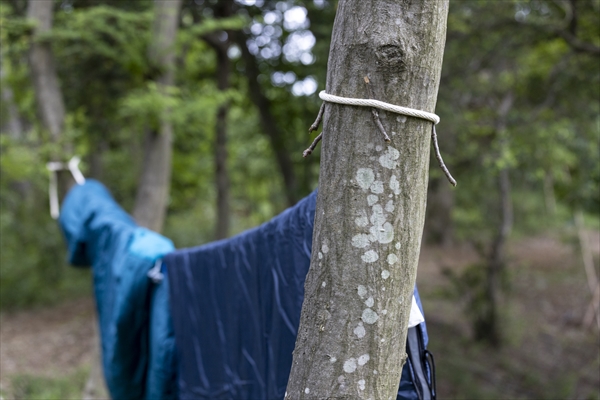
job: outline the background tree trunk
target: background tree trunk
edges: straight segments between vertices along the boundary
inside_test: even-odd
[[[217,217],[215,239],[222,239],[228,237],[230,221],[230,202],[229,196],[230,182],[227,167],[227,117],[229,108],[229,104],[223,104],[218,108],[217,113],[215,136],[215,175],[217,191]],[[218,74],[217,81],[219,90],[226,90],[229,86],[229,74],[230,64],[226,49],[217,53],[217,68]]]
[[[240,47],[245,66],[244,72],[248,81],[249,97],[258,109],[259,116],[263,131],[268,137],[283,179],[287,201],[290,207],[299,200],[299,186],[298,181],[290,154],[286,144],[286,139],[283,133],[276,123],[276,119],[271,112],[271,103],[264,93],[258,80],[260,71],[255,59],[248,49],[246,43],[247,37],[241,32],[237,32],[235,37],[237,43]]]
[[[53,18],[53,1],[43,1],[29,0],[27,12],[27,17],[36,22],[33,38],[33,42],[29,51],[30,68],[36,100],[38,113],[44,129],[50,133],[50,141],[56,143],[60,142],[64,125],[65,113],[65,108],[52,53],[50,43],[38,41],[38,35],[51,31]],[[98,333],[96,326],[98,322],[94,321],[94,348],[91,358],[91,372],[88,378],[82,397],[86,399],[96,398],[101,399],[109,398],[102,372]],[[70,171],[57,171],[58,194],[61,204],[70,187],[75,183]],[[63,143],[61,153],[53,155],[54,161],[64,161],[71,156],[71,146]]]
[[[36,23],[33,35],[33,41],[29,53],[30,67],[37,105],[38,114],[44,128],[49,131],[52,142],[58,141],[63,129],[65,114],[65,108],[63,98],[60,89],[50,42],[39,41],[39,36],[50,31],[52,27],[54,1],[41,1],[29,0],[26,17]]]
[[[12,88],[4,81],[6,73],[3,67],[4,60],[0,53],[0,81],[2,85],[0,89],[2,102],[5,108],[3,111],[5,111],[7,115],[3,116],[2,126],[0,126],[0,133],[7,133],[12,138],[16,140],[22,139],[24,130],[20,115],[16,105],[14,102],[14,98]]]
[[[513,221],[513,213],[511,195],[511,184],[508,166],[504,166],[500,169],[498,178],[500,199],[500,219],[496,236],[493,241],[489,255],[487,269],[484,313],[476,323],[475,330],[475,336],[477,340],[485,340],[494,346],[500,346],[502,338],[499,321],[498,308],[501,286],[501,279],[506,263],[506,242],[512,229]],[[507,131],[507,116],[514,102],[514,95],[510,92],[503,98],[498,110],[498,119],[496,125],[496,131],[500,141],[501,154],[508,148]]]
[[[146,133],[145,154],[141,176],[136,197],[133,215],[139,224],[157,232],[161,232],[164,222],[168,201],[171,175],[172,143],[173,132],[171,124],[167,117],[169,110],[164,110],[158,131],[150,130]],[[171,0],[167,1],[155,0],[155,15],[153,31],[153,39],[149,49],[149,57],[152,63],[161,70],[161,75],[157,81],[160,90],[164,91],[166,87],[173,85],[174,81],[174,63],[175,55],[174,50],[175,40],[179,22],[179,13],[181,5],[181,0]]]
[[[395,399],[405,358],[406,334],[424,223],[432,122],[380,111],[383,125],[391,136],[391,143],[387,144],[373,122],[370,109],[328,103],[325,114],[320,179],[311,264],[305,287],[304,303],[286,398],[332,398]],[[339,3],[333,30],[327,77],[327,92],[338,96],[368,98],[363,77],[369,75],[375,99],[430,112],[435,110],[445,39],[448,2],[436,0],[418,1],[346,0]]]
[[[424,232],[425,242],[431,244],[440,245],[446,248],[450,247],[453,243],[454,239],[454,227],[452,217],[452,212],[455,200],[453,191],[447,180],[444,176],[438,176],[436,179],[430,179]]]
[[[229,108],[228,102],[218,107],[216,118],[214,150],[215,148],[215,177],[217,193],[216,210],[217,208],[217,217],[215,233],[215,239],[222,239],[229,236],[230,216],[230,181],[227,166],[228,153],[227,152],[227,119]],[[231,41],[230,36],[232,32],[221,31],[204,37],[205,41],[215,50],[217,58],[216,74],[218,89],[222,91],[229,89],[230,85],[231,62],[229,61],[228,51]],[[225,18],[233,16],[233,2],[221,2],[216,5],[214,11],[216,18]]]

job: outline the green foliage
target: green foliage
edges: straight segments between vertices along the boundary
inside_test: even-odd
[[[561,217],[545,207],[544,197],[553,199],[572,210],[581,205],[591,212],[600,211],[598,149],[600,138],[598,119],[600,111],[600,74],[597,67],[598,56],[574,50],[565,40],[554,32],[564,28],[565,14],[558,2],[516,1],[508,2],[481,2],[459,1],[451,3],[448,26],[448,33],[438,107],[443,122],[438,129],[448,161],[459,182],[453,213],[460,237],[493,237],[499,218],[498,194],[497,172],[504,168],[509,168],[514,193],[521,197],[538,199],[536,209],[528,208],[526,212],[538,215],[541,230],[546,219]],[[577,36],[596,45],[600,42],[600,17],[592,2],[578,2]],[[511,93],[515,102],[508,112],[501,130],[499,111],[503,99]],[[515,215],[523,214],[522,202],[513,201]],[[523,225],[524,219],[515,218],[516,230],[532,227]]]
[[[0,169],[2,176],[0,183],[0,308],[9,309],[44,304],[51,304],[69,297],[78,296],[90,293],[89,270],[76,270],[66,266],[65,245],[57,223],[50,218],[47,200],[47,174],[43,163],[39,163],[41,148],[32,146],[32,142],[18,143],[1,134],[0,139],[1,150]]]
[[[304,160],[301,155],[313,138],[305,133],[321,105],[317,95],[296,96],[291,92],[294,83],[307,77],[315,78],[320,89],[324,88],[329,43],[336,2],[265,1],[261,7],[238,5],[241,12],[227,19],[213,19],[215,2],[184,3],[176,46],[176,85],[161,91],[154,82],[160,72],[148,58],[153,18],[152,2],[133,2],[76,0],[57,6],[53,30],[42,39],[51,42],[68,113],[63,141],[73,144],[75,153],[84,158],[83,172],[104,181],[123,208],[131,211],[144,152],[144,134],[166,115],[174,127],[172,190],[165,233],[182,247],[211,241],[215,215],[214,162],[214,131],[216,109],[225,103],[230,106],[228,121],[228,164],[231,182],[232,232],[237,232],[267,220],[287,205],[273,147],[262,127],[259,115],[248,93],[245,62],[232,52],[231,88],[224,93],[216,89],[216,53],[202,38],[213,32],[242,30],[249,40],[256,40],[267,30],[255,56],[261,89],[270,103],[269,110],[276,126],[284,133],[286,148],[299,183],[299,196],[306,195],[318,185],[319,152]],[[600,174],[599,155],[600,76],[596,56],[577,51],[554,31],[563,29],[567,17],[562,3],[531,0],[500,1],[451,1],[447,39],[437,111],[443,120],[438,129],[445,161],[459,181],[452,214],[459,240],[487,241],[494,237],[500,220],[497,176],[500,169],[509,168],[513,188],[516,229],[529,232],[552,225],[549,220],[568,217],[572,208],[583,207],[591,216],[598,215]],[[46,174],[42,164],[62,144],[48,145],[38,124],[26,56],[31,43],[32,24],[4,3],[0,9],[3,83],[12,89],[13,100],[28,131],[27,138],[3,143],[2,185],[4,248],[3,261],[14,266],[20,242],[32,242],[32,250],[52,248],[55,258],[65,253],[57,234],[31,234],[41,225],[49,232],[55,232],[46,212]],[[288,59],[281,49],[296,31],[285,27],[283,16],[292,6],[305,6],[311,24],[297,29],[309,31],[317,38],[311,62]],[[579,2],[577,36],[581,41],[600,45],[597,3]],[[509,92],[516,98],[501,133],[498,129],[498,107]],[[27,201],[13,187],[21,182],[33,190]],[[44,264],[45,256],[36,255],[28,262],[32,271]],[[274,84],[273,75],[289,73],[294,79]],[[267,57],[259,50],[267,45],[281,50]],[[556,201],[556,215],[546,209],[546,199]],[[438,168],[431,168],[431,178],[442,176]],[[260,24],[261,35],[247,28]],[[4,102],[0,124],[6,125]]]
[[[150,28],[152,21],[152,14],[151,10],[143,12],[121,10],[117,8],[104,6],[88,8],[58,13],[56,17],[55,27],[48,38],[56,44],[57,56],[66,60],[73,58],[77,62],[96,61],[96,71],[104,71],[108,73],[111,69],[119,68],[133,76],[141,77],[148,73],[149,67],[146,57],[146,49],[150,39]],[[92,63],[86,65],[92,67]]]

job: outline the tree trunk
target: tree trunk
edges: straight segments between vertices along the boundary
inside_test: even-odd
[[[54,62],[51,46],[49,42],[40,41],[40,35],[47,33],[52,29],[53,17],[53,1],[42,1],[28,0],[27,18],[35,23],[31,46],[29,50],[29,59],[31,75],[36,99],[37,113],[41,121],[43,130],[49,132],[51,142],[61,144],[58,151],[51,156],[54,161],[66,161],[72,154],[72,146],[68,143],[61,143],[61,139],[65,117],[65,107]],[[70,172],[66,171],[57,171],[57,184],[60,199],[64,198],[69,189],[75,182]]]
[[[169,110],[164,110],[158,131],[151,129],[146,133],[145,154],[144,161],[133,213],[134,217],[139,224],[157,232],[161,232],[164,222],[168,201],[171,175],[172,143],[173,134],[171,124],[168,118]],[[149,57],[152,63],[161,70],[161,75],[157,81],[159,90],[163,91],[174,83],[174,63],[175,55],[174,48],[179,19],[181,0],[155,0],[155,14],[153,32],[153,40],[149,49]]]
[[[500,346],[502,337],[499,324],[498,307],[500,292],[500,281],[506,263],[505,246],[513,224],[513,212],[511,196],[511,187],[509,169],[505,166],[499,172],[498,178],[500,199],[500,220],[497,233],[492,245],[488,261],[487,271],[484,313],[476,323],[475,330],[475,336],[477,340],[485,340],[495,347]],[[514,102],[514,95],[510,91],[502,101],[499,107],[496,131],[500,141],[501,154],[505,152],[508,145],[506,134],[507,124],[507,116]]]
[[[36,23],[33,36],[33,41],[29,53],[31,73],[37,105],[38,114],[44,128],[49,131],[51,140],[57,143],[63,129],[65,114],[65,109],[62,94],[60,89],[50,43],[39,41],[39,35],[46,33],[52,29],[54,1],[41,1],[29,0],[27,14],[27,18]]]
[[[574,219],[584,266],[589,287],[592,298],[584,318],[584,326],[589,327],[595,315],[598,327],[600,330],[600,306],[599,302],[600,290],[600,283],[598,280],[594,263],[593,255],[590,248],[588,239],[585,233],[583,215],[580,209],[576,210]]]
[[[23,125],[17,108],[14,102],[14,98],[12,88],[4,81],[6,73],[3,64],[4,61],[0,53],[0,81],[2,85],[0,89],[2,102],[4,105],[6,114],[5,119],[0,127],[0,133],[7,133],[12,138],[16,140],[22,139],[24,131]]]
[[[298,181],[286,142],[285,136],[275,122],[275,119],[270,110],[271,105],[269,100],[263,92],[258,79],[260,72],[254,56],[249,51],[246,44],[246,37],[243,33],[239,32],[235,35],[237,43],[240,47],[245,64],[245,74],[248,81],[250,98],[257,108],[263,131],[268,137],[283,179],[287,201],[290,207],[297,202],[299,198],[299,194]]]
[[[31,73],[37,105],[38,113],[44,129],[50,133],[50,140],[55,143],[59,143],[64,124],[65,110],[62,94],[59,85],[50,43],[37,41],[38,35],[51,31],[53,18],[53,1],[43,1],[29,0],[27,12],[27,17],[36,22],[33,38],[33,42],[29,52],[29,56]],[[108,398],[108,392],[101,373],[102,369],[99,352],[99,342],[97,330],[95,327],[93,342],[95,346],[91,358],[91,371],[83,394],[83,398],[91,398],[88,388],[93,387],[95,398]],[[58,194],[61,204],[70,187],[75,183],[70,171],[57,171]],[[63,154],[53,154],[54,161],[63,161],[70,156],[70,146],[63,144]]]
[[[230,205],[229,200],[230,184],[227,166],[227,117],[229,108],[229,104],[223,104],[218,108],[217,113],[215,137],[215,173],[217,192],[217,219],[215,236],[216,240],[228,237],[230,221]],[[230,65],[228,56],[226,52],[219,52],[217,56],[218,82],[218,88],[225,91],[229,86],[229,71]]]
[[[229,103],[225,103],[218,108],[216,117],[215,138],[215,177],[217,193],[217,217],[215,233],[215,239],[222,239],[229,236],[230,216],[230,183],[229,174],[227,168],[227,117],[229,109]],[[231,42],[230,37],[231,32],[224,31],[204,36],[205,41],[215,50],[217,58],[217,86],[219,90],[224,91],[230,88],[230,71],[231,65],[228,54],[228,50]],[[214,16],[217,18],[225,18],[230,17],[234,14],[232,2],[220,2],[214,8]],[[222,33],[228,34],[224,40]]]
[[[554,180],[552,172],[547,171],[544,176],[543,184],[543,188],[545,204],[547,213],[553,217],[556,213],[556,200],[554,186]]]
[[[395,399],[404,362],[407,330],[425,214],[432,122],[380,111],[383,125],[392,138],[388,145],[375,125],[368,108],[328,104],[325,113],[319,189],[310,269],[305,286],[305,295],[286,399],[325,398]],[[435,110],[445,39],[448,2],[437,0],[410,1],[366,0],[341,0],[339,4],[333,30],[327,77],[327,92],[338,96],[364,98],[369,97],[363,78],[368,74],[376,100],[431,112]]]
[[[453,244],[454,228],[452,218],[452,211],[454,207],[454,193],[445,177],[441,176],[430,180],[429,187],[425,224],[424,231],[425,242],[429,244],[440,245],[448,249]]]
[[[483,309],[483,315],[476,321],[475,330],[475,338],[478,340],[484,340],[496,347],[500,345],[502,337],[500,329],[498,311],[498,306],[500,294],[500,281],[506,262],[505,248],[506,242],[512,228],[512,209],[509,171],[506,167],[499,172],[499,177],[501,220],[498,228],[498,232],[492,244],[487,269],[485,299],[485,305]]]

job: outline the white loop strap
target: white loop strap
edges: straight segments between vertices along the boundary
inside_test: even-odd
[[[82,185],[85,183],[85,179],[78,166],[80,162],[79,157],[74,156],[68,163],[64,163],[55,161],[46,163],[46,167],[49,171],[49,192],[50,212],[52,219],[57,219],[60,213],[59,208],[60,210],[58,195],[57,171],[69,169],[75,181],[78,185]]]
[[[68,166],[68,168],[70,171],[74,179],[78,185],[82,185],[85,183],[85,179],[78,166],[80,162],[80,161],[79,157],[75,156],[69,161]]]
[[[440,118],[435,114],[423,111],[405,107],[403,107],[380,101],[371,99],[361,99],[341,97],[329,94],[324,91],[320,91],[319,96],[323,101],[341,104],[360,106],[373,107],[392,112],[403,115],[410,116],[427,120],[437,124],[440,122]]]
[[[50,213],[52,218],[56,220],[59,216],[59,203],[57,189],[57,183],[56,170],[52,169],[48,165],[50,164],[54,164],[49,162],[47,166],[49,171],[49,177],[50,181],[49,188]]]

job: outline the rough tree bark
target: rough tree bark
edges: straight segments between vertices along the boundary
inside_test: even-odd
[[[172,144],[173,133],[171,124],[167,117],[169,110],[164,110],[158,131],[151,129],[146,133],[145,153],[143,165],[134,207],[133,215],[137,223],[159,233],[162,229],[164,222],[168,200],[171,176]],[[156,80],[160,91],[174,84],[175,53],[174,49],[175,39],[179,23],[179,13],[181,6],[181,0],[154,0],[155,12],[152,42],[149,49],[149,59],[161,72],[161,76]]]
[[[385,143],[367,108],[327,104],[325,114],[319,187],[311,264],[305,287],[305,295],[286,399],[316,398],[321,399],[395,399],[404,360],[408,321],[424,222],[430,151],[431,122],[380,111],[381,121],[391,137],[391,143]],[[327,77],[327,92],[338,96],[368,98],[363,77],[369,75],[375,99],[434,113],[439,84],[445,40],[448,2],[439,0],[341,0],[339,4],[333,30]]]

